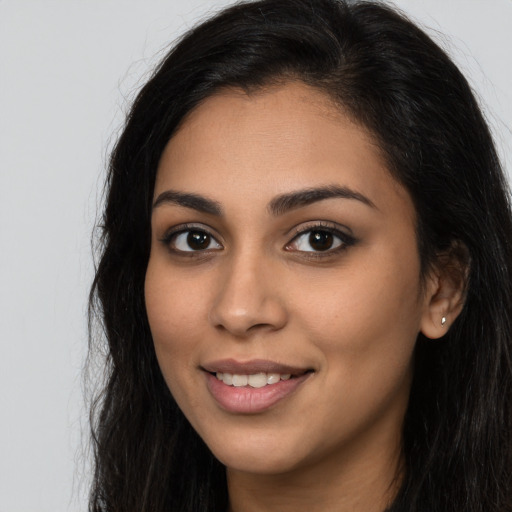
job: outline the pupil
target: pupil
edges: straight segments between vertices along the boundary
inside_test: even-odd
[[[331,248],[333,244],[333,235],[326,231],[312,231],[309,237],[309,242],[312,248],[318,251],[325,251]]]
[[[187,237],[187,243],[189,247],[195,250],[204,250],[209,246],[210,242],[210,236],[206,233],[198,231],[191,231]]]

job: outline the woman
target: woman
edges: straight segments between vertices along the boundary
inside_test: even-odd
[[[512,227],[507,188],[489,132],[466,80],[445,54],[421,31],[401,15],[377,3],[328,0],[265,0],[231,7],[183,36],[137,97],[111,159],[104,223],[103,251],[92,292],[92,304],[101,315],[108,343],[108,379],[93,425],[97,465],[90,510],[253,511],[259,510],[414,511],[511,511],[511,300]]]

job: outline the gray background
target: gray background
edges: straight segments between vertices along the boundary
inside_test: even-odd
[[[85,510],[89,468],[87,461],[87,417],[84,406],[82,373],[87,343],[85,314],[88,288],[92,278],[90,235],[96,217],[106,156],[131,98],[158,59],[157,52],[197,21],[229,1],[183,0],[31,0],[0,0],[0,447],[0,512],[48,512]],[[482,100],[509,174],[512,168],[512,72],[510,64],[512,0],[403,0],[395,2],[425,26],[450,52],[469,77]]]

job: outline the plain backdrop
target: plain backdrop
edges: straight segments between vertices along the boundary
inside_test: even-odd
[[[30,512],[85,511],[90,468],[87,462],[87,414],[84,406],[82,377],[87,345],[86,320],[87,293],[92,277],[91,231],[97,217],[106,158],[132,97],[158,59],[158,53],[190,26],[229,1],[183,0],[0,0],[0,418],[0,512]],[[402,0],[395,3],[419,21],[454,56],[481,98],[509,174],[512,168],[512,68],[510,64],[512,0]]]

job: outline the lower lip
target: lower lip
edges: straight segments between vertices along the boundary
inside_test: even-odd
[[[220,406],[225,410],[232,413],[249,414],[253,414],[262,412],[271,407],[292,394],[312,373],[307,373],[298,377],[294,377],[287,380],[282,380],[277,383],[258,388],[253,388],[249,386],[243,387],[238,387],[226,385],[214,375],[206,373],[208,389]]]

